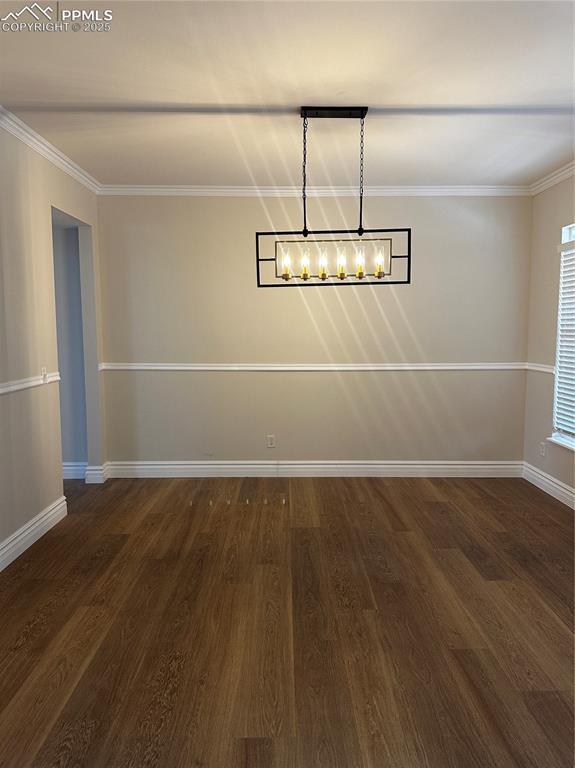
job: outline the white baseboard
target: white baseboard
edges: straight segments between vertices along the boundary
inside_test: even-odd
[[[100,484],[105,482],[111,475],[109,474],[110,466],[109,462],[102,465],[88,465],[85,470],[85,482],[88,484]]]
[[[112,478],[237,477],[354,477],[522,477],[523,465],[522,461],[441,461],[292,461],[196,461],[156,462],[141,461],[137,462],[110,462],[105,468],[103,474]]]
[[[517,459],[517,461],[181,461],[169,462],[135,461],[127,462],[117,461],[98,466],[88,466],[85,473],[86,483],[103,483],[109,478],[243,477],[493,477],[522,477],[560,501],[574,508],[575,489],[531,465]]]
[[[63,495],[0,544],[0,571],[7,567],[16,558],[62,519],[67,515],[66,499]]]
[[[63,462],[63,479],[67,480],[70,479],[84,479],[86,474],[87,464],[86,462]]]
[[[558,500],[570,507],[575,510],[575,489],[567,484],[560,481],[525,461],[523,472],[523,478]]]

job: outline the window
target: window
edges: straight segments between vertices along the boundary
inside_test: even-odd
[[[553,425],[553,440],[575,449],[575,224],[563,228],[562,235],[559,296],[555,382]]]

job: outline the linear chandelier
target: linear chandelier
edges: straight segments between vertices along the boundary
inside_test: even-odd
[[[303,214],[302,230],[288,231],[256,232],[257,287],[288,287],[407,284],[411,282],[411,228],[363,228],[365,123],[368,107],[301,107],[300,112],[303,122],[302,202]],[[357,229],[308,230],[307,211],[307,147],[309,122],[310,118],[337,119],[360,119],[359,172],[359,222]]]

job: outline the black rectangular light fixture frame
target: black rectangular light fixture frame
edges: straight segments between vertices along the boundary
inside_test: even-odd
[[[267,237],[302,236],[301,230],[256,232],[256,262],[257,284],[258,288],[304,288],[308,287],[319,288],[330,286],[336,287],[351,286],[359,287],[365,285],[403,285],[411,283],[411,228],[388,228],[386,229],[365,229],[364,234],[405,233],[407,238],[407,253],[395,254],[391,250],[391,264],[395,259],[407,260],[406,273],[406,279],[392,280],[371,278],[360,280],[353,279],[347,280],[340,280],[330,279],[323,282],[315,282],[303,281],[296,276],[288,281],[284,281],[276,283],[266,283],[262,282],[259,265],[263,262],[276,262],[276,257],[260,257],[260,237]],[[321,230],[309,231],[309,235],[352,235],[357,236],[357,230],[343,229],[345,230]],[[277,276],[277,265],[275,271]]]
[[[352,118],[361,119],[366,117],[369,108],[365,106],[302,106],[300,110],[300,116],[303,118],[343,118],[348,119]]]

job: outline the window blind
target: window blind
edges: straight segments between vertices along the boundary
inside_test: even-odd
[[[575,440],[575,243],[571,242],[562,246],[561,257],[558,320],[555,377],[554,418],[554,431],[566,436]]]

